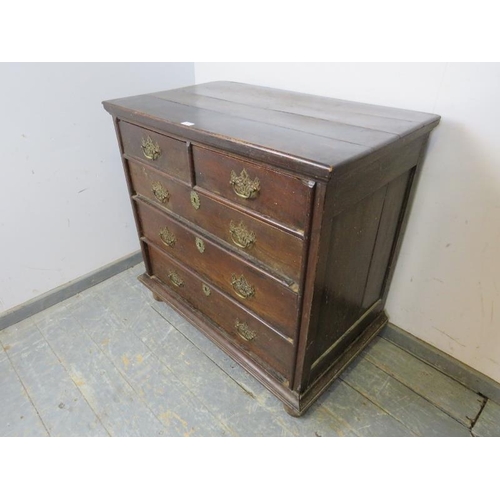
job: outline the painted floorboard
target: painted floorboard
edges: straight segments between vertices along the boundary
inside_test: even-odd
[[[471,432],[476,436],[481,437],[500,437],[500,405],[490,400],[488,400],[485,406]]]
[[[142,402],[135,392],[114,366],[104,355],[97,346],[85,332],[76,320],[72,318],[70,308],[66,308],[62,314],[54,314],[35,319],[38,326],[74,382],[78,387],[111,436],[162,436],[165,432],[165,427]]]
[[[6,348],[0,350],[0,436],[48,435],[47,428],[53,435],[89,435],[89,422],[99,422],[94,430],[96,435],[130,436],[413,436],[465,436],[472,433],[466,428],[479,412],[483,401],[477,394],[393,344],[378,338],[320,398],[301,419],[295,419],[285,413],[281,403],[249,374],[168,305],[154,301],[151,293],[136,278],[145,271],[141,264],[0,333],[0,342]],[[499,436],[500,407],[488,400],[472,431],[474,435]]]
[[[299,419],[291,417],[284,411],[283,406],[267,389],[208,339],[203,334],[166,304],[154,302],[154,308],[171,323],[191,342],[202,352],[212,360],[220,369],[246,392],[252,396],[263,408],[273,416],[276,422],[295,436],[319,436],[330,437],[355,435],[345,425],[343,421],[337,419],[327,410],[319,405],[315,405],[308,413]]]
[[[136,279],[143,271],[143,264],[127,270],[127,276],[124,281],[131,289],[143,296],[148,303],[202,352],[207,356],[229,377],[271,414],[277,422],[291,434],[297,436],[350,436],[355,435],[343,422],[319,404],[314,405],[304,416],[299,419],[291,417],[285,412],[281,403],[261,384],[208,339],[196,328],[168,305],[154,300],[151,293]],[[130,309],[119,303],[118,307],[123,313],[124,318],[130,318]]]
[[[391,343],[381,338],[377,338],[363,351],[362,355],[379,368],[423,397],[467,427],[474,421],[482,406],[484,399],[476,393]]]
[[[229,431],[194,397],[180,381],[147,347],[140,339],[144,331],[174,328],[159,317],[147,304],[136,312],[140,329],[133,329],[123,325],[109,308],[95,295],[76,307],[73,315],[111,361],[147,405],[164,425],[168,436],[220,436],[229,435]]]
[[[418,436],[470,436],[470,430],[461,424],[428,401],[374,365],[367,358],[360,358],[347,368],[341,376],[342,380],[392,416]]]
[[[321,405],[328,409],[337,419],[341,419],[347,428],[353,433],[359,436],[374,437],[382,436],[391,437],[404,437],[415,436],[410,430],[383,410],[341,380],[336,380],[321,398],[320,401]]]
[[[48,433],[27,394],[21,382],[3,349],[0,349],[0,437],[37,437],[48,436]]]
[[[222,371],[215,363],[188,340],[175,328],[169,331],[162,329],[158,331],[144,331],[143,340],[149,347],[176,375],[189,390],[222,422],[236,435],[245,436],[282,436],[293,435],[289,430],[281,425],[266,409],[262,407],[252,394],[245,391]]]
[[[51,436],[107,436],[108,434],[87,402],[41,334],[34,322],[29,319],[27,325],[23,325],[23,329],[18,328],[5,332],[1,339],[9,348],[9,357],[29,396],[44,424]],[[20,335],[20,329],[24,334]]]
[[[259,435],[260,431],[272,436],[293,435],[292,431],[263,407],[253,393],[246,390],[231,378],[205,353],[200,350],[180,331],[175,327],[181,322],[188,324],[183,319],[168,306],[154,301],[150,293],[143,294],[143,287],[135,278],[131,278],[132,282],[125,280],[117,294],[121,296],[122,300],[112,300],[108,302],[110,307],[124,323],[135,329],[144,321],[143,317],[139,318],[136,311],[143,305],[147,306],[150,314],[157,317],[151,321],[159,326],[155,329],[142,328],[143,334],[141,338],[161,360],[197,398],[214,415],[235,435]],[[262,425],[260,427],[245,417],[244,408],[255,415],[259,414]],[[221,390],[242,403],[236,405],[227,398],[213,396]],[[152,307],[164,306],[170,312],[162,317]],[[173,317],[178,323],[168,332],[165,325],[172,325],[169,321]],[[199,362],[206,370],[190,369],[190,365],[196,366]],[[166,347],[162,345],[159,341],[166,342]],[[203,383],[205,391],[200,388]],[[210,387],[209,379],[214,387]]]

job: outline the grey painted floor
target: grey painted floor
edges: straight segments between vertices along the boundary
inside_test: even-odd
[[[135,278],[144,271],[139,265],[117,276],[0,333],[0,436],[415,436],[500,436],[500,407],[440,372],[383,338],[378,337],[302,418],[296,419],[285,414],[281,404],[257,382],[168,306],[154,301],[149,293]]]

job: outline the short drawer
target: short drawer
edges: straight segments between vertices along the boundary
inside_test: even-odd
[[[298,318],[298,295],[287,286],[255,266],[219,246],[198,233],[184,226],[178,221],[159,210],[137,199],[136,204],[143,235],[147,242],[151,242],[169,255],[181,261],[207,278],[225,292],[277,328],[290,338],[295,338]]]
[[[143,128],[120,120],[119,124],[124,152],[128,156],[137,158],[186,182],[191,183],[191,177],[188,146],[186,142],[174,139]]]
[[[219,202],[200,192],[195,193],[199,202],[194,205],[191,200],[192,192],[190,187],[179,183],[158,171],[145,165],[129,161],[129,170],[133,191],[190,221],[226,242],[238,253],[250,256],[259,261],[276,273],[290,279],[293,283],[299,283],[302,265],[304,240],[279,228]]]
[[[311,199],[314,187],[313,182],[303,180],[262,165],[199,146],[193,146],[193,157],[196,179],[196,184],[200,187],[246,207],[303,233],[306,231],[310,217]]]
[[[241,307],[211,284],[173,259],[169,258],[151,245],[148,249],[152,272],[156,277],[220,327],[227,333],[231,342],[253,359],[264,368],[272,373],[276,370],[285,380],[290,381],[293,363],[293,344],[278,334],[248,311]]]

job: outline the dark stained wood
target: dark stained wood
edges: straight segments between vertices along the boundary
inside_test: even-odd
[[[186,182],[191,183],[191,171],[189,163],[188,148],[188,143],[170,138],[152,131],[121,121],[119,124],[124,152],[126,155],[140,159],[142,161],[150,164],[161,170]],[[149,138],[160,147],[160,154],[158,158],[154,160],[147,158],[142,149],[142,140]]]
[[[344,140],[348,142],[370,147],[393,141],[397,138],[396,134],[377,130],[372,128],[365,128],[335,121],[298,114],[296,109],[292,106],[289,111],[283,111],[272,109],[268,107],[256,107],[250,98],[246,103],[240,103],[228,100],[228,96],[222,92],[218,92],[216,97],[202,95],[203,89],[198,89],[194,86],[192,94],[189,89],[180,89],[176,91],[170,91],[164,95],[166,100],[187,105],[194,105],[199,108],[220,112],[226,114],[282,127],[338,140]],[[156,97],[162,97],[163,93],[157,93]]]
[[[246,161],[242,158],[225,155],[213,150],[194,146],[193,153],[196,182],[198,186],[263,215],[275,220],[280,220],[283,224],[287,225],[304,233],[307,228],[311,214],[308,209],[314,185],[312,182],[290,176],[253,162]],[[233,170],[239,176],[245,170],[251,180],[259,179],[260,189],[255,197],[246,199],[236,194],[230,182],[231,174]]]
[[[385,302],[408,217],[428,135],[440,119],[436,115],[313,96],[229,82],[213,82],[188,88],[104,102],[105,108],[116,118],[132,123],[118,130],[126,174],[147,267],[141,280],[155,295],[168,302],[283,401],[289,414],[301,415],[386,324]],[[185,148],[165,165],[141,157],[142,130],[131,126],[142,127],[166,152],[170,143]],[[239,175],[243,169],[260,180],[260,191],[254,199],[237,198],[229,181],[232,169]],[[243,250],[233,243],[229,229],[231,221],[255,233],[256,243]],[[232,277],[243,275],[256,290],[255,296],[247,299],[238,298],[231,284]],[[245,341],[235,330],[237,319],[247,325],[243,330],[254,339]],[[176,242],[166,245],[158,234],[166,227]],[[156,196],[152,184],[160,183],[170,196]],[[190,196],[197,196],[199,207],[193,207]],[[203,293],[202,284],[210,288],[210,294]]]
[[[333,204],[327,202],[332,195],[332,187],[325,184],[319,183],[316,190],[315,202],[311,226],[311,236],[309,244],[307,265],[305,277],[301,319],[298,348],[296,358],[296,371],[294,376],[293,387],[299,394],[306,388],[313,354],[315,336],[310,332],[316,332],[318,328],[319,311],[321,306],[320,298],[325,287],[326,272],[328,264],[328,251],[332,226],[331,221],[331,216]]]
[[[233,149],[238,154],[243,151],[242,155],[266,162],[270,150],[280,152],[282,156],[286,156],[304,160],[303,165],[311,164],[310,173],[323,177],[330,175],[332,165],[343,163],[350,158],[364,156],[370,152],[370,148],[344,141],[340,141],[266,124],[260,124],[256,127],[255,122],[171,102],[148,95],[128,99],[120,105],[126,105],[128,112],[118,108],[113,108],[113,112],[126,121],[134,120],[148,127],[157,124],[167,133],[180,134],[194,143],[199,142],[220,148],[222,137],[227,142],[233,142],[246,147]],[[205,130],[210,130],[210,136],[216,141],[206,141]],[[195,123],[191,126],[182,126],[183,122]],[[257,153],[259,149],[264,152],[264,156]],[[172,123],[168,128],[165,119]],[[252,144],[252,151],[247,150]]]
[[[133,192],[138,194],[159,205],[164,209],[189,221],[225,242],[235,252],[250,259],[255,263],[259,262],[281,276],[290,284],[299,283],[303,258],[302,251],[304,243],[303,239],[287,232],[279,226],[259,218],[254,215],[229,206],[218,201],[208,194],[197,190],[200,201],[200,206],[199,210],[194,209],[190,200],[191,188],[178,182],[155,169],[133,161],[128,161],[129,173],[132,182]],[[240,248],[233,241],[230,231],[231,221],[238,225],[242,222],[246,229],[256,235],[256,242],[250,248]],[[159,183],[169,194],[168,198],[161,202],[154,196],[152,188],[154,183]]]
[[[203,96],[208,96],[226,100],[235,103],[243,103],[253,107],[282,111],[308,117],[323,118],[328,121],[346,123],[338,117],[340,113],[348,114],[350,120],[354,121],[354,126],[360,127],[363,119],[360,115],[376,118],[385,118],[389,127],[398,127],[398,122],[414,123],[418,126],[434,121],[439,117],[435,115],[415,111],[343,100],[267,87],[224,81],[215,81],[171,91],[164,91],[153,94],[164,99],[171,99],[170,95],[177,96],[180,91],[194,97]],[[408,132],[413,128],[410,124],[401,130]],[[382,130],[372,125],[371,129]],[[377,143],[378,148],[382,145]]]
[[[298,294],[260,269],[224,249],[199,233],[192,230],[173,218],[140,200],[136,201],[136,207],[141,227],[141,233],[148,243],[153,243],[164,252],[182,262],[208,279],[226,293],[246,307],[256,313],[266,321],[274,325],[285,335],[291,338],[296,336],[298,316]],[[243,298],[238,295],[231,284],[233,275],[237,277],[243,276],[248,283],[254,288],[254,296],[247,298]],[[170,246],[164,243],[160,236],[160,231],[166,228],[175,239],[175,243]],[[196,243],[196,237],[202,241],[204,248],[203,253],[199,252]]]
[[[204,279],[185,266],[152,247],[149,250],[152,257],[153,267],[153,275],[169,287],[173,292],[177,293],[224,330],[232,343],[245,352],[274,376],[278,380],[282,382],[289,380],[293,367],[292,363],[294,347],[292,343],[272,329],[250,311],[246,310],[210,282]],[[237,321],[246,325],[255,337],[248,341],[239,334],[236,325]],[[183,281],[182,287],[178,287],[172,284],[168,276],[173,270]],[[203,284],[210,291],[208,296],[203,289]]]
[[[413,168],[417,163],[421,151],[426,138],[422,137],[395,151],[389,156],[382,157],[368,165],[360,163],[349,168],[343,167],[337,168],[332,176],[332,180],[338,187],[334,201],[334,216],[338,214],[344,210],[357,204],[372,192],[387,185],[393,180],[399,177],[405,172]],[[358,182],[361,176],[364,182]]]
[[[350,209],[343,212],[332,220],[332,232],[328,260],[328,265],[319,314],[319,322],[322,334],[316,338],[313,359],[317,359],[351,327],[365,311],[361,310],[364,291],[380,221],[381,214],[387,188],[383,187]]]
[[[413,170],[410,170],[388,184],[380,221],[380,228],[377,234],[377,240],[374,248],[368,276],[364,292],[362,304],[362,308],[368,308],[377,300],[381,298],[391,252],[402,211],[404,198],[413,175]]]

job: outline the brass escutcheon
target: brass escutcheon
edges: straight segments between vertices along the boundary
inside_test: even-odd
[[[198,195],[195,191],[191,191],[190,198],[192,206],[197,210],[200,208],[200,200]]]
[[[166,226],[159,231],[159,235],[161,239],[164,244],[170,247],[174,246],[176,242],[176,237]]]
[[[152,192],[155,197],[160,203],[164,203],[168,201],[170,195],[167,189],[166,190],[160,182],[155,182],[151,184],[151,188]]]
[[[243,339],[247,341],[251,341],[255,339],[256,335],[254,331],[249,328],[247,324],[236,319],[235,326],[237,332]]]
[[[172,284],[177,287],[181,287],[185,284],[184,283],[183,281],[175,271],[171,271],[168,273],[168,277]]]
[[[202,288],[203,292],[206,296],[210,296],[211,292],[211,290],[206,284],[202,284]]]
[[[205,245],[203,241],[203,240],[198,237],[195,238],[195,243],[197,248],[200,253],[204,253],[205,249]]]
[[[248,249],[254,245],[256,241],[256,235],[253,231],[249,231],[244,225],[242,221],[237,225],[232,221],[230,221],[230,226],[229,230],[230,232],[231,238],[235,245],[241,248]]]
[[[233,273],[231,279],[231,284],[236,294],[240,297],[244,299],[249,299],[255,295],[255,288],[247,282],[246,278],[242,274],[238,277]]]
[[[248,173],[244,168],[238,177],[235,171],[231,171],[230,178],[230,183],[232,186],[235,193],[240,197],[247,199],[255,198],[260,190],[260,182],[258,178],[251,180]]]
[[[159,158],[161,154],[161,150],[158,143],[154,143],[150,136],[147,136],[147,138],[142,138],[141,144],[141,148],[145,157],[150,160],[155,160]]]

